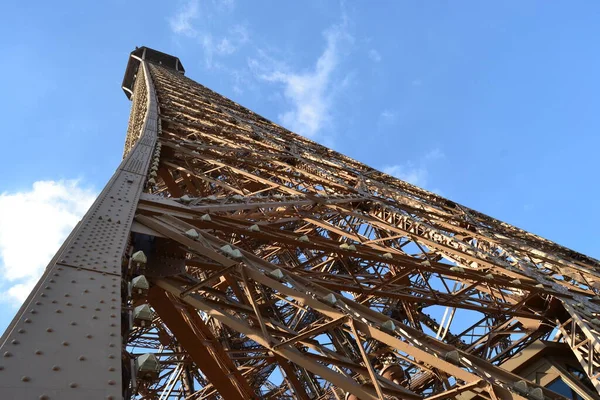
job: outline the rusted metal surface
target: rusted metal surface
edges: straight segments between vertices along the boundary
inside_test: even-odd
[[[564,370],[571,385],[581,385],[581,394],[599,390],[600,262],[387,175],[282,128],[182,75],[177,58],[159,52],[143,63],[144,49],[133,52],[123,85],[130,89],[135,63],[144,64],[149,87],[155,86],[158,118],[145,119],[146,128],[160,136],[140,135],[139,94],[137,88],[125,146],[126,159],[106,190],[127,190],[119,176],[132,186],[129,193],[105,193],[51,264],[65,263],[62,273],[101,276],[101,286],[129,284],[143,273],[150,291],[126,290],[122,300],[117,289],[117,305],[131,311],[148,304],[156,311],[147,320],[122,331],[124,347],[118,351],[125,372],[132,370],[131,361],[148,352],[157,358],[160,371],[127,375],[122,384],[126,397],[156,399],[414,399],[424,398],[499,399],[564,399],[519,373],[519,358],[542,340],[556,342],[571,350],[574,363]],[[22,390],[33,387],[34,378],[13,385],[15,367],[38,357],[14,355],[0,372],[6,387]],[[3,349],[10,347],[21,320],[50,276],[47,272],[3,339]],[[142,250],[147,261],[141,265],[125,258],[126,268],[120,269],[126,243],[132,243],[127,254]],[[86,314],[74,309],[63,310],[64,319],[85,318]],[[111,215],[111,221],[85,222],[93,215]],[[107,333],[121,325],[100,325]],[[127,209],[118,201],[132,195]],[[115,217],[123,218],[119,227],[114,227]],[[77,338],[76,330],[63,333]],[[32,341],[22,348],[35,348]]]

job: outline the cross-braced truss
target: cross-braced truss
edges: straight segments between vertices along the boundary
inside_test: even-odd
[[[502,367],[537,340],[563,342],[580,363],[576,377],[594,397],[600,389],[600,296],[600,262],[399,180],[288,131],[191,80],[176,69],[132,55],[140,66],[132,89],[133,105],[123,163],[133,165],[131,153],[147,142],[139,169],[145,190],[136,197],[121,270],[123,315],[120,332],[123,336],[122,381],[123,395],[147,399],[444,399],[448,398],[507,399],[558,399],[563,397]],[[158,368],[144,370],[140,359],[150,353]],[[15,321],[4,338],[4,348],[19,325]],[[148,139],[148,126],[155,126],[156,138]],[[150,285],[135,289],[141,275]]]

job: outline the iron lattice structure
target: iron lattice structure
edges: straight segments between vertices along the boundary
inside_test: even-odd
[[[65,242],[1,339],[0,390],[3,399],[141,398],[146,399],[471,399],[559,399],[566,398],[504,367],[539,340],[561,343],[580,363],[572,377],[583,383],[592,399],[599,389],[600,265],[598,261],[385,174],[287,130],[185,77],[179,59],[144,47],[131,53],[123,87],[133,102],[123,162],[87,214]]]

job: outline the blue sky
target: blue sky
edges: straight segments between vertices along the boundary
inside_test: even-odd
[[[597,157],[600,141],[600,55],[595,46],[600,33],[600,2],[570,3],[531,1],[482,2],[478,1],[298,2],[224,0],[184,1],[20,2],[4,1],[0,38],[1,131],[0,164],[0,300],[11,306],[0,310],[0,326],[4,326],[63,239],[113,173],[121,158],[130,105],[120,87],[129,52],[141,44],[181,57],[188,76],[272,120],[357,159],[481,211],[595,257],[599,257],[597,228],[600,218],[595,199],[599,195]]]

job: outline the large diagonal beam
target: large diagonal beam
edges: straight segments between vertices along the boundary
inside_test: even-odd
[[[243,393],[238,386],[237,388],[228,377],[228,372],[222,370],[220,366],[213,357],[202,342],[202,338],[198,337],[191,327],[187,324],[180,312],[173,304],[164,291],[157,287],[153,287],[148,294],[148,300],[151,305],[156,311],[161,319],[188,353],[196,365],[224,398],[228,400],[244,400],[245,396],[251,396],[251,398],[256,398],[253,393]]]

